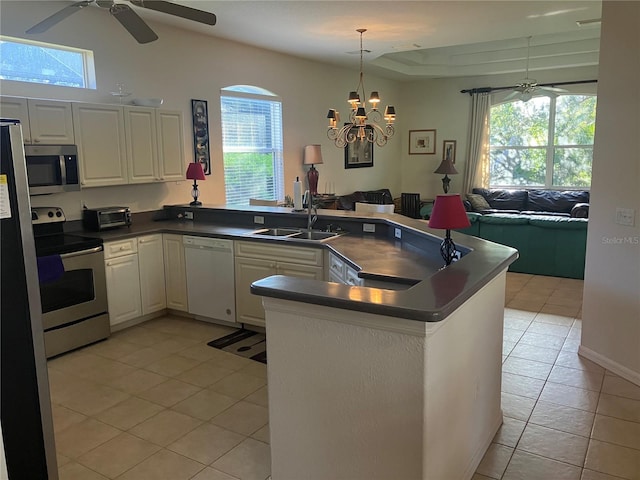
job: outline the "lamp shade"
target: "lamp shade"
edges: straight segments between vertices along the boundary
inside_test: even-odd
[[[463,203],[459,194],[451,195],[437,195],[434,204],[429,222],[429,227],[439,229],[445,229],[447,230],[463,228],[470,226],[470,222],[467,216]]]
[[[456,171],[455,167],[450,159],[444,159],[439,166],[434,172],[434,173],[443,174],[458,174],[457,169]]]
[[[202,164],[198,163],[190,163],[187,170],[186,174],[186,178],[192,180],[205,180],[206,178],[203,169]]]
[[[308,164],[322,164],[323,162],[321,150],[321,145],[308,145],[304,147],[304,155],[303,164],[307,165]]]

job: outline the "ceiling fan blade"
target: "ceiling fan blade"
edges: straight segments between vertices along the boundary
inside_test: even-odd
[[[131,3],[136,6],[145,8],[172,15],[209,25],[215,25],[217,20],[216,15],[212,13],[176,4],[171,2],[160,0],[131,0]]]
[[[504,100],[510,100],[518,96],[521,92],[517,91],[519,90],[515,90],[509,94]]]
[[[27,30],[25,33],[30,34],[39,34],[45,32],[55,25],[81,9],[89,5],[94,0],[84,0],[72,4],[55,13]]]
[[[545,90],[549,92],[562,93],[566,93],[569,91],[567,90],[562,88],[545,86],[539,86],[538,88],[542,89],[540,90]]]
[[[123,4],[113,4],[110,9],[110,12],[122,25],[139,43],[143,44],[155,41],[159,38],[154,31],[127,5]]]

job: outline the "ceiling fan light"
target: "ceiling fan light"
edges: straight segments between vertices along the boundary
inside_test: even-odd
[[[523,92],[520,96],[520,100],[524,102],[530,101],[533,96],[534,95],[530,92]]]

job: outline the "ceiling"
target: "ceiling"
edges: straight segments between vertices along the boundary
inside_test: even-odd
[[[246,1],[172,0],[176,3],[215,13],[218,19],[215,26],[203,25],[145,9],[132,7],[146,20],[168,24],[210,35],[322,62],[355,68],[359,67],[359,27],[368,29],[363,38],[365,52],[365,70],[380,75],[401,80],[458,76],[470,76],[520,72],[524,75],[527,53],[527,37],[531,36],[530,71],[598,64],[600,25],[599,21],[578,27],[577,21],[600,19],[602,1],[480,1],[380,1],[360,0],[338,1],[332,0]]]

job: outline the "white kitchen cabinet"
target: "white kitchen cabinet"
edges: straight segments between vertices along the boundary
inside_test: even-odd
[[[73,121],[76,128],[76,141],[78,148],[81,170],[81,186],[86,187],[128,184],[127,158],[123,106],[111,105],[73,103]]]
[[[138,247],[139,276],[142,311],[143,315],[149,314],[166,308],[165,279],[163,247],[162,233],[137,237]]]
[[[72,112],[72,103],[66,102],[49,100],[31,99],[16,97],[0,97],[0,113],[3,118],[19,119],[22,125],[24,144],[75,144],[75,139]]]
[[[154,108],[130,106],[124,106],[125,135],[127,149],[128,183],[146,183],[164,181],[183,180],[185,172],[183,122],[182,112],[178,111],[160,110]]]
[[[140,290],[140,278],[136,238],[123,241],[105,243],[105,266],[110,324],[114,326],[142,315],[142,306]]]
[[[183,180],[186,171],[185,166],[184,136],[183,129],[183,116],[182,111],[156,110],[156,115],[158,151],[159,181],[166,181]]]
[[[164,268],[165,276],[166,304],[167,308],[180,311],[188,311],[185,257],[182,235],[168,234],[163,234]]]
[[[286,245],[286,246],[268,243],[236,241],[235,264],[236,286],[236,309],[238,322],[265,327],[265,316],[261,297],[251,294],[249,285],[258,280],[275,274],[322,280],[324,272],[322,250],[315,248]]]
[[[364,285],[363,279],[358,276],[358,271],[349,265],[337,255],[327,251],[328,261],[328,272],[327,277],[328,281],[349,285],[358,286]]]
[[[124,106],[124,115],[125,135],[128,170],[128,183],[147,183],[154,182],[159,179],[158,164],[158,145],[155,109],[146,107]]]

